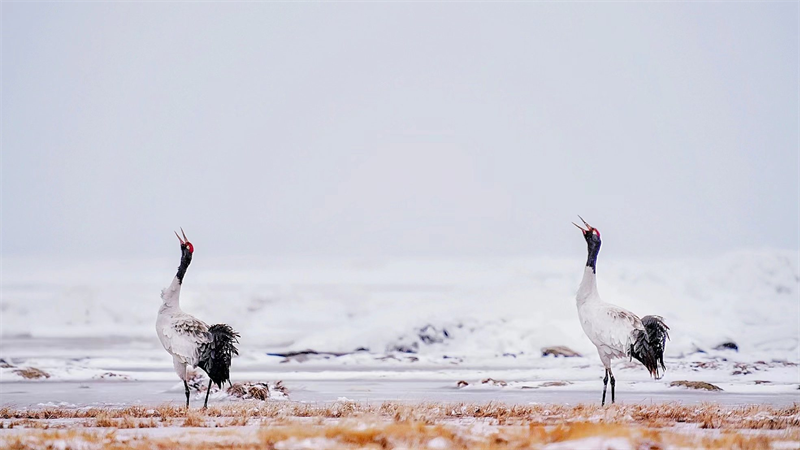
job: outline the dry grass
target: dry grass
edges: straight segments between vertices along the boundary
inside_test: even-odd
[[[101,411],[100,413],[95,416],[95,422],[94,426],[98,427],[107,428],[116,427],[116,421],[110,417],[109,413],[105,411]],[[133,419],[133,416],[123,416],[123,420],[126,419]]]
[[[50,374],[40,369],[32,367],[27,367],[25,368],[18,368],[13,370],[13,372],[22,377],[26,379],[31,379],[50,378]]]
[[[253,382],[248,382],[244,383],[233,383],[227,390],[227,394],[244,399],[268,400],[270,396],[270,391],[267,383]],[[282,386],[279,381],[279,386]]]
[[[453,449],[477,448],[495,450],[527,448],[537,449],[544,448],[549,444],[566,443],[570,449],[581,447],[578,440],[593,437],[617,438],[627,441],[633,449],[693,448],[757,450],[771,448],[779,442],[786,448],[796,448],[800,442],[800,430],[796,429],[770,433],[764,431],[743,433],[730,430],[711,433],[697,430],[691,433],[674,429],[654,429],[641,426],[581,421],[556,425],[524,424],[500,426],[479,427],[477,433],[474,423],[441,423],[431,424],[415,421],[398,421],[371,417],[359,419],[345,419],[312,423],[298,418],[270,420],[254,432],[252,427],[240,427],[223,429],[207,428],[200,433],[164,435],[133,435],[128,433],[78,429],[62,430],[32,430],[24,435],[0,433],[0,447],[14,449],[54,448],[56,442],[61,448],[134,449],[159,449],[180,448],[189,450],[210,448],[239,450],[263,448],[295,448],[304,443],[305,448],[325,447],[338,449],[363,448],[424,448],[444,445]]]
[[[29,410],[0,409],[0,448],[19,449],[59,448],[124,449],[203,449],[207,448],[239,450],[263,448],[375,448],[420,448],[444,446],[454,449],[477,448],[495,450],[528,448],[539,449],[551,444],[566,443],[567,448],[578,448],[582,443],[572,441],[592,437],[618,438],[638,449],[693,448],[757,450],[775,447],[800,448],[800,404],[784,407],[756,405],[736,407],[711,404],[685,405],[670,403],[647,405],[615,405],[604,408],[594,405],[525,405],[453,403],[406,404],[396,403],[370,404],[361,403],[305,404],[282,402],[266,403],[253,401],[212,407],[205,411],[174,406],[82,409],[48,408]],[[146,428],[171,427],[169,433],[149,434]]]
[[[202,412],[202,410],[195,409],[187,410],[183,424],[184,427],[202,427],[206,425],[205,416]]]
[[[685,387],[690,389],[694,389],[712,391],[722,391],[723,389],[713,384],[705,382],[699,381],[694,381],[681,380],[677,381],[670,382],[670,387]]]
[[[725,406],[714,404],[687,405],[676,403],[615,405],[604,407],[595,404],[563,405],[513,405],[493,402],[484,404],[470,403],[435,403],[409,404],[388,402],[380,404],[355,403],[307,404],[288,402],[257,402],[256,401],[214,406],[205,411],[195,408],[188,411],[182,406],[164,405],[152,408],[137,406],[122,408],[94,408],[82,409],[60,408],[24,409],[0,408],[0,419],[24,420],[89,419],[89,426],[128,428],[138,427],[141,420],[145,419],[168,426],[175,420],[197,423],[199,419],[216,418],[237,419],[238,423],[245,424],[251,419],[309,418],[338,419],[370,417],[401,422],[419,422],[429,425],[456,419],[483,419],[499,425],[555,425],[567,423],[601,421],[605,423],[632,424],[654,428],[669,427],[679,424],[694,424],[699,427],[719,429],[734,428],[779,430],[800,427],[800,404],[778,407],[765,405]]]

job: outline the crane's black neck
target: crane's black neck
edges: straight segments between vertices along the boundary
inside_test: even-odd
[[[185,246],[181,246],[182,253],[181,260],[176,276],[180,284],[182,284],[183,279],[186,272],[191,262],[192,258],[192,252]]]
[[[588,256],[586,266],[592,268],[593,273],[596,273],[596,264],[601,244],[599,241],[591,240],[587,241],[588,247]]]

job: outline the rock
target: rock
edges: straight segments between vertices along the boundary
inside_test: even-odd
[[[698,381],[694,381],[680,380],[678,381],[674,381],[670,383],[670,387],[684,387],[692,389],[712,391],[722,391],[723,389],[715,385],[706,382]]]
[[[553,346],[542,348],[542,356],[552,355],[556,357],[582,357],[582,355],[569,348],[565,346]]]
[[[778,365],[792,367],[798,366],[798,364],[793,362],[788,361],[783,359],[773,359],[772,358],[771,363]]]
[[[481,381],[482,384],[489,384],[503,387],[508,386],[506,382],[502,380],[497,380],[490,378],[488,378]]]
[[[461,380],[457,382],[457,388],[461,388],[465,387],[469,385],[469,383],[463,380]]]
[[[717,369],[721,366],[719,363],[715,361],[696,361],[689,364],[693,371],[698,371],[702,369],[706,370]]]
[[[756,366],[745,363],[734,363],[734,370],[730,373],[733,375],[747,375],[752,373],[757,370],[760,370]]]
[[[121,380],[130,380],[130,377],[128,375],[120,374],[112,372],[105,372],[105,373],[98,375],[93,376],[93,379],[113,379],[115,378]]]
[[[409,345],[409,344],[398,343],[387,347],[387,352],[393,352],[406,353],[413,354],[418,352],[419,346],[419,342],[414,342]]]
[[[714,350],[733,350],[738,352],[738,346],[735,342],[731,341],[726,341],[714,347]]]
[[[443,328],[440,330],[435,327],[431,325],[426,325],[418,330],[418,335],[421,341],[425,344],[442,343],[446,339],[450,338],[450,335],[447,330]]]
[[[542,388],[553,387],[566,386],[572,384],[572,383],[568,381],[564,381],[558,380],[560,381],[550,381],[544,382],[535,386],[530,386],[526,385],[521,387],[521,389],[537,389]]]
[[[311,349],[299,351],[294,351],[282,353],[267,353],[268,356],[277,356],[286,358],[280,362],[285,363],[293,360],[301,363],[313,359],[329,359],[333,357],[338,357],[352,354],[356,352],[367,351],[361,348],[360,348],[355,350],[355,352],[336,352],[318,351]]]
[[[541,384],[537,387],[554,387],[570,385],[571,383],[567,381],[549,381]]]
[[[288,397],[289,393],[288,388],[287,388],[282,384],[282,380],[278,380],[275,384],[272,389],[273,392],[279,392],[284,395]]]
[[[440,329],[432,325],[428,324],[420,328],[415,329],[413,333],[401,336],[396,342],[387,346],[387,352],[412,353],[417,353],[421,345],[430,345],[439,343],[443,343],[446,339],[450,339],[451,335],[445,327]]]

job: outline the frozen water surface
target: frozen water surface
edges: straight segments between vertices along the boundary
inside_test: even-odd
[[[438,380],[367,380],[321,380],[283,381],[289,390],[291,401],[308,402],[327,402],[346,401],[369,402],[397,401],[406,402],[455,402],[484,403],[494,401],[516,404],[543,403],[577,404],[582,403],[599,403],[602,385],[597,382],[594,390],[574,390],[458,389],[452,384],[446,384]],[[18,408],[23,407],[63,406],[70,407],[101,406],[153,405],[168,403],[183,404],[184,399],[182,388],[176,389],[176,382],[162,381],[138,381],[116,382],[90,381],[86,382],[22,382],[1,384],[2,406]],[[738,393],[693,391],[674,388],[652,392],[617,390],[617,400],[622,403],[649,403],[672,402],[692,403],[709,402],[734,405],[754,403],[777,405],[785,405],[800,401],[800,391],[785,393]],[[199,407],[202,403],[202,396],[194,395],[192,405]],[[211,399],[210,404],[231,400]]]

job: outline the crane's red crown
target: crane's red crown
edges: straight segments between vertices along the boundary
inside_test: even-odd
[[[181,243],[181,245],[186,246],[190,253],[193,253],[194,250],[193,245],[191,242],[189,242],[182,228],[181,227],[181,231],[183,235],[183,239],[176,231],[175,233]]]
[[[573,222],[573,226],[574,225],[580,229],[584,234],[585,235],[587,235],[587,233],[592,233],[596,234],[598,238],[600,237],[600,233],[598,229],[593,227],[586,222],[582,217],[578,216],[586,227],[585,229],[579,225],[578,225]]]

